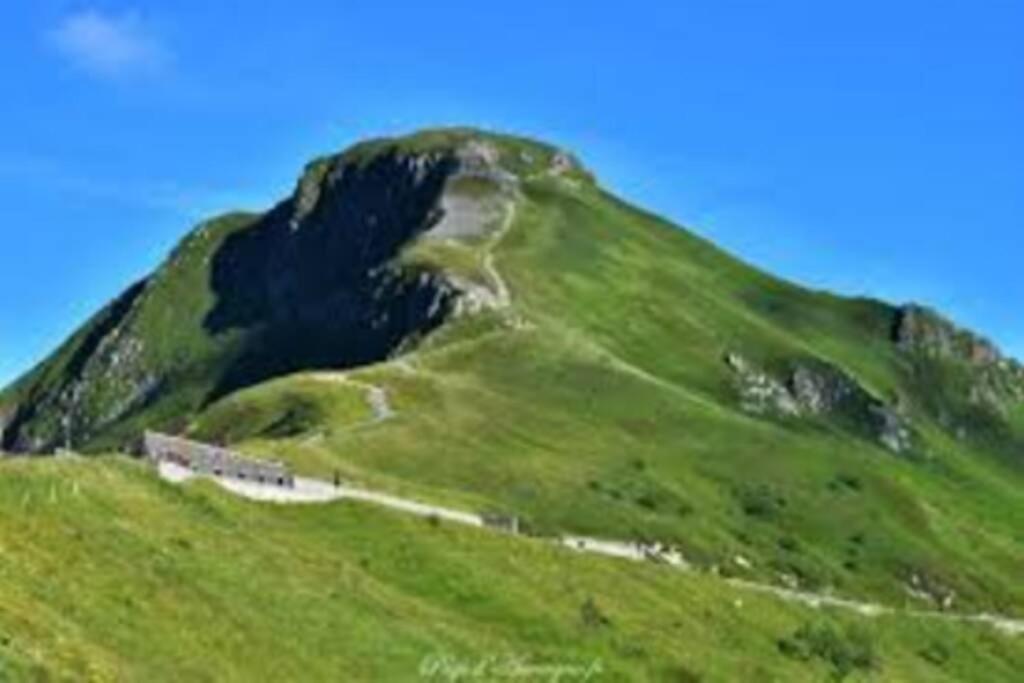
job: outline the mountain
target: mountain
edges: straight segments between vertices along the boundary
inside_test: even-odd
[[[193,229],[159,269],[100,312],[40,366],[0,394],[2,449],[17,453],[46,453],[67,444],[87,454],[132,449],[145,427],[185,434],[288,460],[300,473],[329,473],[434,500],[518,515],[532,534],[574,532],[613,538],[652,539],[679,546],[691,563],[706,572],[914,606],[1024,615],[1024,492],[1024,369],[989,342],[923,307],[844,297],[802,288],[750,267],[690,232],[617,199],[572,155],[547,144],[468,129],[451,129],[367,142],[307,165],[292,196],[265,213],[223,215]]]

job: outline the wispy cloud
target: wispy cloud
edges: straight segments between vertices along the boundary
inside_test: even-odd
[[[110,78],[154,73],[166,65],[170,57],[170,52],[162,42],[149,28],[137,12],[132,12],[116,15],[89,9],[68,15],[48,35],[49,40],[73,65],[95,76]]]

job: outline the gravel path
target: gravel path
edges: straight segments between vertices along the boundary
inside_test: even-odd
[[[162,460],[157,467],[161,478],[173,483],[181,483],[191,479],[208,479],[234,494],[257,501],[298,504],[307,503],[322,503],[340,500],[355,500],[372,503],[399,511],[424,517],[433,517],[469,526],[482,527],[484,522],[481,516],[414,501],[343,484],[336,486],[329,482],[311,478],[295,477],[293,486],[285,487],[210,475],[199,475],[184,466]]]
[[[386,389],[380,386],[349,379],[349,382],[356,386],[364,388],[367,393],[367,401],[373,414],[373,422],[378,423],[383,422],[392,418],[397,414],[390,402],[389,396]]]
[[[510,289],[495,265],[494,249],[511,230],[516,218],[518,205],[516,200],[511,200],[508,204],[505,217],[501,228],[492,239],[488,245],[486,254],[483,260],[483,267],[494,284],[494,303],[496,308],[501,309],[510,307],[512,300]]]
[[[366,400],[372,414],[370,419],[351,426],[348,428],[364,427],[380,423],[391,419],[397,415],[397,411],[392,406],[388,392],[384,387],[360,380],[355,379],[343,372],[320,371],[311,375],[316,379],[328,382],[351,385],[366,392]]]
[[[186,468],[169,462],[160,462],[159,476],[173,483],[181,483],[194,478],[210,479],[232,493],[253,500],[286,504],[306,504],[345,500],[366,502],[420,517],[437,519],[479,528],[488,526],[483,517],[479,515],[424,503],[343,484],[337,487],[326,481],[297,477],[292,488],[197,474]],[[987,624],[1006,634],[1014,636],[1024,635],[1024,621],[990,614],[959,614],[946,612],[903,609],[736,579],[725,579],[727,583],[741,590],[771,594],[784,601],[798,603],[817,609],[828,607],[852,611],[869,618],[885,615],[897,615],[957,622]],[[655,562],[686,570],[692,569],[679,552],[659,544],[645,545],[637,543],[577,536],[564,536],[551,541],[574,551],[639,562]]]

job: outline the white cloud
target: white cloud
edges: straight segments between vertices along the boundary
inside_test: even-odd
[[[151,33],[138,14],[133,12],[120,15],[107,14],[94,10],[86,10],[66,16],[50,35],[53,45],[76,66],[96,76],[113,77],[151,73],[163,66],[169,58],[169,52],[155,35]]]

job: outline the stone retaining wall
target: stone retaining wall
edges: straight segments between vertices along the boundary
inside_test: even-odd
[[[146,455],[155,462],[167,461],[186,467],[197,473],[289,487],[294,486],[294,477],[287,467],[281,462],[259,460],[247,457],[228,449],[152,432],[147,432],[144,437],[144,447]]]

